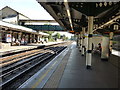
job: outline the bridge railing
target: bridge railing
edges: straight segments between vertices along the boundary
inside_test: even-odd
[[[64,31],[64,30],[61,26],[57,25],[23,25],[26,27],[36,30],[44,30],[57,31]]]

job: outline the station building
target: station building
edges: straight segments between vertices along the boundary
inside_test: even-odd
[[[1,13],[2,17],[1,15],[2,21],[8,22],[12,24],[18,24],[20,19],[23,19],[30,20],[30,18],[26,16],[15,10],[10,7],[6,6],[7,7],[2,8],[0,11],[2,14]]]
[[[22,14],[7,6],[5,7],[4,8],[0,10],[0,12],[2,12],[1,16],[2,20],[0,22],[0,29],[1,27],[0,34],[0,38],[1,36],[0,41],[1,45],[0,45],[1,47],[5,45],[9,45],[7,46],[14,45],[18,45],[32,43],[40,43],[43,38],[47,38],[48,36],[48,34],[42,32],[38,32],[32,29],[28,28],[18,25],[20,19],[31,19],[26,16]]]

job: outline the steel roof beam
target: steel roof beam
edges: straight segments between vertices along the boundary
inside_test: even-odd
[[[93,31],[93,32],[97,30],[98,29],[102,29],[104,26],[108,26],[109,25],[118,19],[120,19],[120,15],[117,16],[104,24],[100,26],[96,29],[94,30]]]

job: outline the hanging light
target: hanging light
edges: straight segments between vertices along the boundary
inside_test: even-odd
[[[119,28],[119,25],[118,24],[114,24],[114,25],[113,29],[116,30],[120,29]]]

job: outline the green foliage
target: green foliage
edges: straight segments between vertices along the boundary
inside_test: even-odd
[[[70,38],[66,37],[65,40],[68,40]]]
[[[68,40],[68,36],[67,38],[64,34],[63,36],[62,34],[61,39],[63,39],[63,41],[66,40]]]
[[[70,40],[75,40],[75,37],[73,36],[71,36]]]
[[[51,42],[55,41],[52,36],[53,35],[49,35],[48,40],[49,41]]]
[[[56,39],[60,39],[61,35],[58,33],[57,33],[52,37],[58,38]]]
[[[52,34],[55,32],[53,31],[42,31],[45,33],[49,34],[48,39],[48,41],[53,42],[54,40],[52,36]]]
[[[53,31],[43,31],[43,32],[48,34],[51,35],[55,32]]]
[[[66,37],[65,35],[60,35],[60,33],[57,33],[52,37],[52,34],[54,33],[54,31],[43,31],[45,33],[49,34],[49,36],[48,36],[48,41],[52,41],[52,42],[56,40],[54,38],[56,38],[56,39],[62,39],[64,41],[64,40],[68,40],[68,37]],[[53,37],[54,37],[54,38]]]

